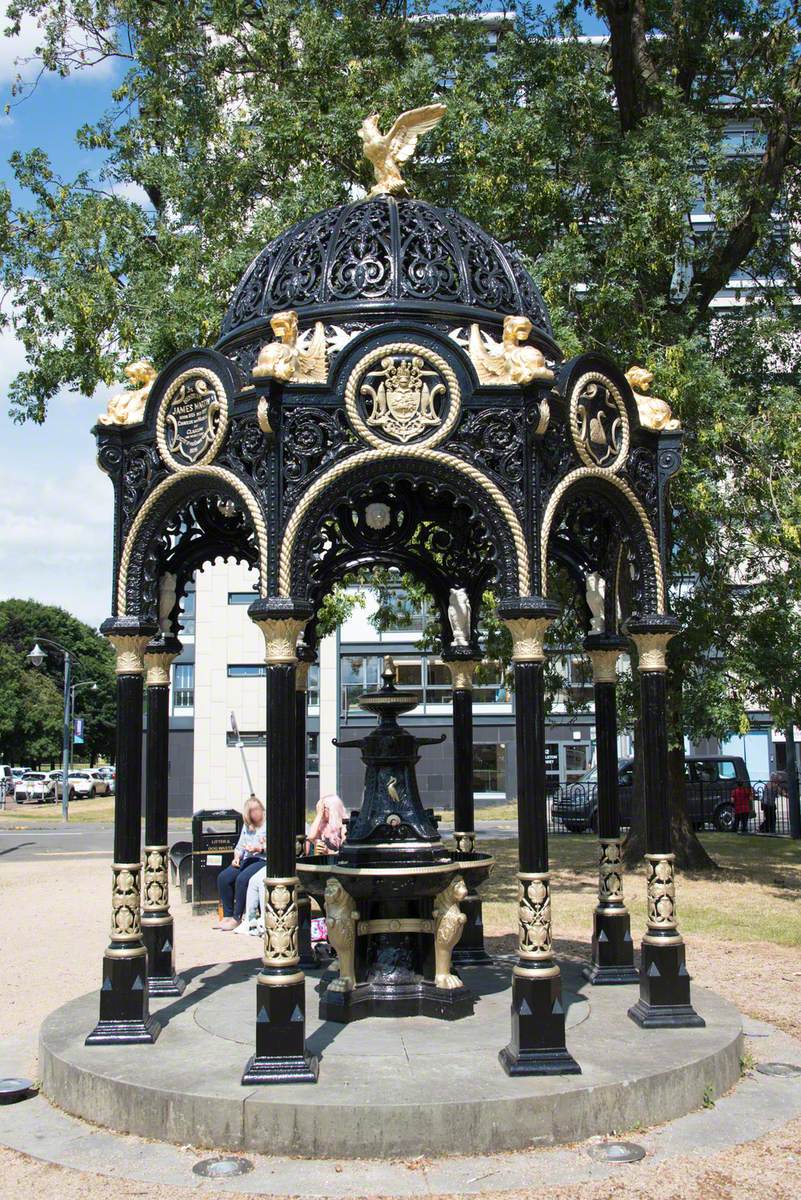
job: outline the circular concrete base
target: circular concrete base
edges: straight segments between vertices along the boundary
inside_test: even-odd
[[[693,1002],[708,1024],[702,1029],[642,1031],[626,1015],[638,992],[630,986],[596,988],[582,982],[578,963],[563,966],[568,1048],[583,1069],[580,1076],[507,1078],[496,1057],[509,1038],[510,963],[463,969],[464,981],[478,996],[475,1015],[453,1023],[426,1018],[368,1019],[346,1027],[317,1021],[319,973],[307,974],[307,1043],[321,1059],[319,1084],[243,1088],[239,1080],[254,1043],[256,962],[198,968],[182,998],[152,1002],[164,1029],[153,1046],[84,1046],[84,1038],[96,1022],[98,997],[93,993],[61,1007],[46,1020],[41,1032],[40,1057],[44,1093],[65,1111],[111,1129],[181,1144],[261,1153],[344,1158],[488,1153],[572,1141],[666,1121],[686,1113],[733,1086],[740,1074],[741,1022],[736,1009],[712,993],[695,988]]]

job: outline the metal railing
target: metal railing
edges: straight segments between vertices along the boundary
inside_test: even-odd
[[[548,798],[548,831],[553,834],[597,832],[597,782],[558,782],[550,786]],[[735,829],[735,814],[732,793],[737,784],[736,780],[687,782],[687,802],[689,819],[697,830],[731,832]],[[750,782],[751,812],[746,822],[746,833],[790,836],[789,799],[786,790],[763,780]],[[621,829],[629,826],[633,789],[629,784],[619,787]]]

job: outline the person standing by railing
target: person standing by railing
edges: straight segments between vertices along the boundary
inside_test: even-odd
[[[760,832],[774,833],[776,829],[776,816],[777,800],[781,790],[779,773],[773,773],[768,782],[764,787],[761,802],[761,806],[763,813],[763,820],[760,826]]]
[[[752,804],[753,792],[750,786],[741,780],[732,790],[731,797],[734,807],[734,833],[747,833],[749,820],[753,814]]]

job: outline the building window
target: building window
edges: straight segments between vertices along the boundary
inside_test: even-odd
[[[246,592],[228,592],[228,605],[249,605],[258,598],[256,591],[250,591]]]
[[[242,746],[253,748],[262,748],[266,747],[266,731],[240,731],[239,736]],[[233,731],[227,731],[226,736],[226,743],[228,747],[237,747],[240,743]]]
[[[308,776],[310,774],[319,775],[319,733],[315,732],[307,733],[307,749],[306,772]]]
[[[264,677],[266,674],[266,664],[228,664],[227,671],[227,676],[233,678],[256,677]]]
[[[452,705],[452,681],[450,671],[441,660],[424,656],[407,657],[394,655],[398,688],[416,693],[418,704],[426,708]],[[342,655],[341,663],[342,713],[358,710],[358,698],[364,691],[374,689],[379,685],[383,659],[381,655]],[[473,691],[474,702],[484,704],[511,704],[511,695],[502,665],[494,662],[482,663],[476,675]]]
[[[319,691],[319,664],[311,664],[309,669],[307,695],[307,707],[319,707],[320,700]]]
[[[586,774],[590,767],[591,747],[589,743],[577,742],[564,744],[564,754],[565,768],[564,777],[566,782],[575,782],[581,779]]]
[[[195,637],[196,595],[194,591],[188,591],[183,598],[179,614],[178,623],[179,634],[188,637]]]
[[[473,751],[473,786],[474,794],[506,794],[506,745],[501,742],[491,744],[474,744]]]
[[[193,708],[194,698],[194,663],[175,664],[173,676],[173,711]]]

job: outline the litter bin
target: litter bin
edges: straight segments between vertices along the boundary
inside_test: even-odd
[[[192,904],[194,913],[202,913],[218,903],[217,878],[221,870],[230,865],[243,822],[242,814],[234,809],[203,810],[194,814],[192,821]]]

